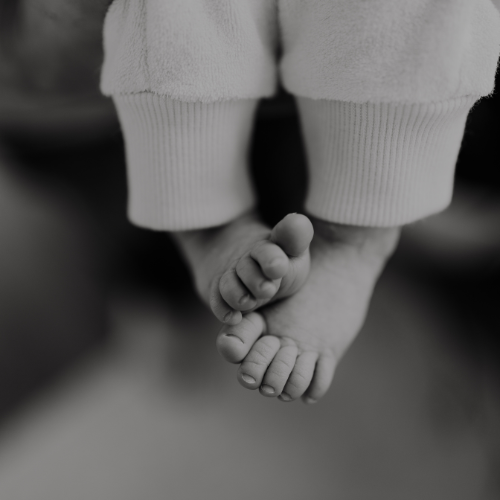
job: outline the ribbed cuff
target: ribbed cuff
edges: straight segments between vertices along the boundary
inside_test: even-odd
[[[415,104],[385,103],[355,103],[298,98],[309,163],[310,175],[306,209],[316,217],[338,223],[367,226],[396,226],[409,223],[444,209],[449,203],[452,195],[454,171],[468,112],[478,97],[465,97],[437,103]]]
[[[179,101],[150,93],[134,94],[113,96],[125,138],[129,194],[128,211],[130,220],[137,225],[153,229],[175,231],[204,228],[227,223],[250,209],[255,203],[247,165],[247,152],[257,100],[240,100],[209,103]]]

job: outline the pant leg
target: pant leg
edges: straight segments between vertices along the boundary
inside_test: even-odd
[[[248,147],[257,99],[274,94],[277,72],[275,57],[276,26],[276,6],[273,0],[115,0],[108,13],[104,29],[105,57],[100,87],[105,94],[113,97],[125,137],[129,186],[129,217],[136,224],[155,229],[175,231],[215,226],[230,221],[255,205],[247,164]]]
[[[283,50],[280,72],[285,89],[297,96],[309,163],[310,186],[305,207],[315,216],[340,223],[374,226],[388,226],[408,223],[445,208],[451,199],[454,169],[468,112],[476,100],[492,92],[500,44],[500,16],[490,0],[447,0],[436,2],[425,0],[279,0],[279,21]]]
[[[128,208],[129,219],[137,225],[153,229],[173,231],[196,229],[224,224],[251,209],[255,202],[247,161],[249,142],[257,100],[252,99],[224,101],[216,103],[185,102],[149,93],[114,97],[125,139],[129,193]]]

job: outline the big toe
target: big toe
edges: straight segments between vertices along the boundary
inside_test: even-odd
[[[273,228],[270,239],[284,250],[286,254],[292,257],[297,257],[303,254],[308,248],[312,240],[314,234],[314,230],[311,222],[305,215],[294,213],[286,216]]]
[[[232,363],[240,363],[247,355],[255,343],[265,331],[265,323],[263,318],[259,313],[251,312],[244,316],[239,324],[231,326],[225,325],[221,330],[217,338],[216,345],[219,352],[223,358]]]

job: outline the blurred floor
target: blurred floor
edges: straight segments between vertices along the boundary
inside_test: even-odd
[[[420,290],[389,269],[378,287],[365,328],[341,364],[333,386],[326,399],[313,407],[270,400],[240,388],[235,379],[235,367],[224,364],[215,351],[214,340],[218,325],[193,297],[175,306],[156,297],[116,295],[111,302],[113,333],[108,345],[73,369],[69,376],[33,401],[6,424],[0,433],[0,498],[12,500],[183,499],[343,499],[498,499],[498,426],[500,414],[498,395],[490,381],[473,377],[473,370],[445,337],[460,327],[452,311],[445,310],[431,290]]]
[[[5,151],[0,151],[0,419],[19,403],[62,371],[105,334],[107,328],[106,299],[102,269],[104,261],[96,243],[96,228],[84,205],[78,199],[53,186],[47,188],[19,173]]]
[[[500,363],[498,302],[500,295],[498,204],[483,204],[464,218],[459,195],[456,210],[406,229],[401,248],[378,285],[366,325],[339,368],[331,391],[322,403],[312,407],[269,400],[240,388],[235,379],[236,368],[225,364],[215,352],[214,341],[218,325],[191,294],[187,273],[164,235],[131,227],[126,221],[122,145],[116,130],[101,143],[43,149],[16,146],[14,155],[0,158],[0,342],[0,500],[217,499],[409,499],[491,500],[500,498]],[[285,105],[285,121],[277,127],[270,106],[268,119],[257,126],[253,160],[258,189],[269,202],[260,206],[271,222],[300,205],[306,184],[297,121]],[[284,186],[279,171],[270,176],[270,164],[285,167],[288,177]],[[486,221],[480,240],[474,237],[478,219]],[[300,187],[292,197],[293,181]]]

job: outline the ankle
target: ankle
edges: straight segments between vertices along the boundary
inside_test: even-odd
[[[396,248],[399,238],[401,228],[397,227],[383,228],[370,227],[346,225],[319,219],[309,216],[313,224],[315,232],[315,239],[319,240],[325,245],[336,247],[344,246],[348,248],[354,249],[360,253],[371,258],[377,258],[383,261],[390,257]]]
[[[263,227],[254,212],[248,212],[225,224],[213,227],[187,231],[173,232],[170,234],[187,260],[192,264],[198,263],[203,260],[212,252],[217,252],[221,250],[221,246],[229,239],[237,239],[244,236],[248,231],[250,226],[254,225],[262,230],[263,234],[269,233],[269,229]]]
[[[198,230],[183,231],[175,232],[171,232],[170,235],[180,250],[180,251],[184,258],[191,267],[192,263],[197,261],[203,252],[203,243],[208,236],[208,232],[211,229],[202,229]]]

